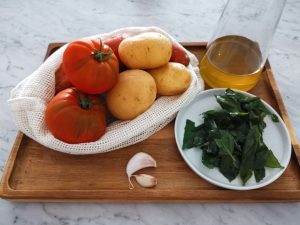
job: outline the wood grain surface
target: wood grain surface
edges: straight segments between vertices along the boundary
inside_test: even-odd
[[[83,156],[70,155],[54,151],[43,146],[21,133],[17,137],[4,171],[0,186],[0,196],[5,199],[20,201],[74,201],[79,202],[83,201],[112,202],[234,202],[273,202],[300,201],[299,176],[300,149],[269,64],[267,63],[264,69],[263,75],[258,84],[251,92],[263,99],[278,111],[288,127],[292,141],[293,152],[291,162],[282,176],[275,182],[261,189],[248,191],[235,191],[219,188],[209,183],[198,176],[186,165],[177,149],[174,136],[174,121],[143,142],[122,149],[107,153]],[[142,172],[157,176],[158,184],[155,188],[149,189],[141,188],[136,184],[134,190],[129,190],[125,168],[128,161],[135,153],[142,151],[149,153],[157,160],[158,168],[146,168]],[[186,48],[192,52],[201,60],[205,52],[206,43],[198,42],[196,43],[183,43]],[[60,47],[64,43],[51,43],[48,48],[46,58]]]

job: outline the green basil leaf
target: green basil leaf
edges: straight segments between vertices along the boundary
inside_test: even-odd
[[[194,131],[195,127],[195,123],[194,122],[190,120],[186,120],[185,130],[184,135],[183,144],[182,148],[184,149],[188,149],[194,147],[194,139],[195,135]]]
[[[277,116],[278,115],[272,114],[271,113],[271,118],[273,122],[279,122],[279,120]]]
[[[252,126],[249,131],[244,145],[243,148],[242,158],[240,170],[240,176],[243,182],[244,186],[248,180],[252,175],[252,172],[254,168],[255,155],[257,150],[259,146],[261,135],[257,126]]]
[[[262,180],[265,176],[265,168],[262,168],[258,169],[254,169],[254,174],[256,182],[258,182]]]
[[[217,167],[219,164],[220,159],[218,155],[208,153],[205,151],[203,151],[202,156],[202,163],[207,167],[211,169]]]
[[[267,160],[269,150],[265,144],[262,144],[257,151],[255,155],[254,169],[254,173],[256,181],[257,182],[261,181],[265,176],[265,164]]]
[[[228,127],[231,123],[231,117],[229,113],[227,111],[223,110],[211,110],[202,114],[205,121],[206,126],[210,128],[224,128]],[[212,122],[213,120],[213,124]]]
[[[223,130],[219,130],[221,137],[220,139],[215,139],[215,142],[219,149],[219,155],[226,155],[230,156],[230,157],[235,163],[235,159],[233,155],[234,147],[234,139],[230,132]]]
[[[217,95],[216,98],[217,101],[223,109],[228,111],[231,112],[240,112],[242,111],[241,108],[239,101],[235,98],[231,98],[230,96],[222,95]]]
[[[285,168],[281,166],[281,165],[271,150],[269,150],[268,153],[267,159],[265,165],[265,167],[274,168]]]
[[[231,181],[236,178],[239,173],[239,164],[237,159],[234,159],[234,160],[228,155],[224,155],[220,157],[219,170],[229,181]]]
[[[257,97],[254,97],[250,100],[249,100],[243,104],[242,105],[242,109],[249,112],[250,111],[255,112],[253,113],[262,119],[266,116],[264,115],[269,115],[271,118],[273,122],[279,122],[279,121],[278,117],[274,114],[271,113],[266,107],[261,100]]]
[[[263,146],[260,146],[255,155],[255,159],[254,166],[255,169],[259,169],[264,168],[267,161],[268,156],[269,152],[269,150],[266,145],[261,145]]]

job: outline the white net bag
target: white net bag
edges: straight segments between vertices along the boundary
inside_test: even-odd
[[[203,81],[199,75],[198,62],[197,58],[191,53],[187,51],[190,58],[190,63],[188,67],[192,75],[192,81],[189,87],[183,94],[175,96],[163,96],[158,98],[148,110],[134,119],[129,121],[115,121],[108,126],[104,135],[98,140],[94,142],[75,144],[69,144],[56,139],[47,128],[44,117],[44,113],[48,102],[52,99],[55,93],[55,72],[61,64],[63,53],[67,45],[66,44],[54,53],[35,71],[29,76],[18,84],[11,92],[10,100],[8,100],[14,120],[18,129],[34,140],[51,149],[70,154],[91,154],[107,152],[134,144],[144,140],[161,129],[174,119],[178,111],[187,104],[200,92],[204,89]],[[153,31],[161,33],[168,37],[175,43],[179,45],[177,41],[164,31],[156,27],[128,27],[104,34],[91,37],[105,39],[120,34],[125,34],[134,35],[144,32]]]

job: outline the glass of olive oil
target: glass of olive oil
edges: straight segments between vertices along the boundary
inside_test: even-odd
[[[262,74],[262,70],[267,58],[269,48],[285,4],[285,0],[229,0],[226,5],[213,36],[207,47],[207,51],[200,64],[200,73],[207,85],[214,88],[219,87],[237,89],[247,91],[253,88],[259,80]]]

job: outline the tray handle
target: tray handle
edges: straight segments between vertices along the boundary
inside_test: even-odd
[[[271,69],[269,61],[267,61],[265,66],[268,77],[270,83],[276,100],[278,104],[279,110],[281,113],[282,118],[286,125],[290,135],[291,139],[291,143],[298,162],[299,167],[300,165],[300,146],[297,139],[296,135],[289,117],[282,98],[280,93],[279,88],[276,82],[275,78]]]

